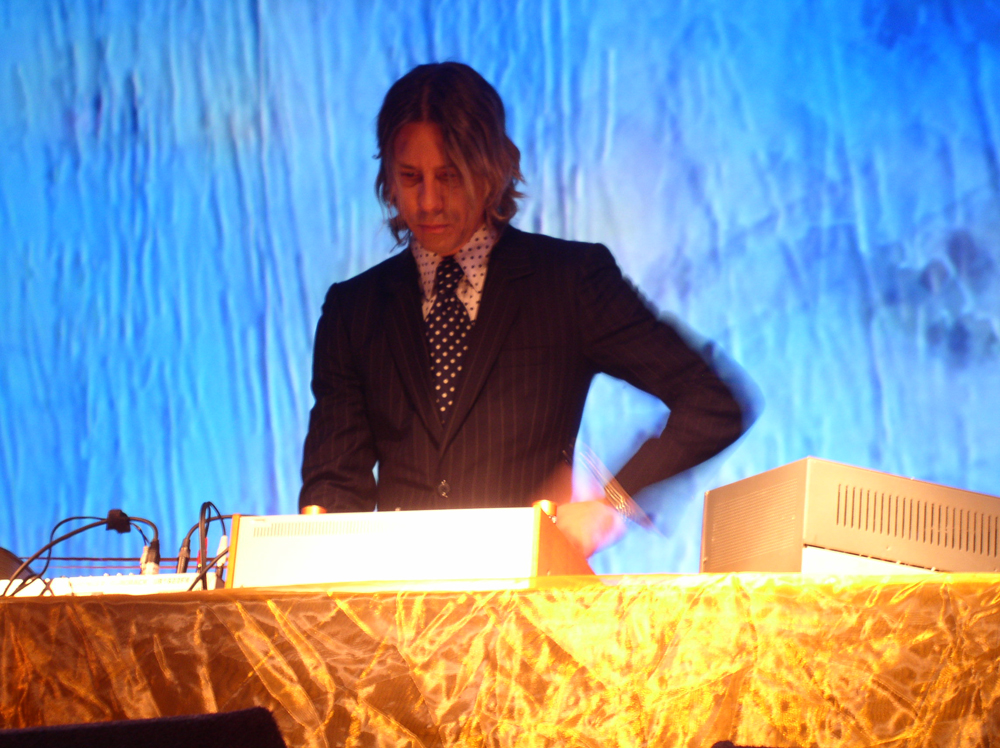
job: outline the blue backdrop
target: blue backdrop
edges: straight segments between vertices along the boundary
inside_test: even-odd
[[[308,411],[312,336],[325,289],[386,257],[393,246],[373,195],[374,116],[390,82],[417,63],[450,58],[470,63],[495,84],[509,107],[511,134],[522,150],[528,196],[515,223],[525,229],[609,244],[623,268],[657,306],[718,343],[754,376],[767,402],[762,419],[725,459],[657,492],[666,539],[637,531],[594,563],[602,571],[696,571],[703,491],[809,454],[989,493],[1000,493],[1000,7],[994,0],[791,0],[782,3],[625,1],[425,2],[2,0],[0,9],[0,544],[26,556],[41,545],[58,519],[117,508],[158,521],[169,555],[205,499],[229,512],[294,512]],[[599,380],[592,389],[581,437],[613,468],[664,419],[663,406],[613,380]],[[82,536],[69,552],[138,555],[138,541],[101,532]]]

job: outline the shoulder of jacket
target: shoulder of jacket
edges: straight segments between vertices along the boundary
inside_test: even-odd
[[[404,249],[370,268],[348,279],[332,284],[327,293],[327,299],[338,296],[357,296],[386,290],[406,276],[408,269],[415,273],[415,264],[408,250]]]
[[[511,247],[521,251],[538,262],[568,262],[577,264],[583,261],[604,257],[611,257],[609,250],[602,244],[561,239],[542,234],[527,232],[508,226],[502,240]]]

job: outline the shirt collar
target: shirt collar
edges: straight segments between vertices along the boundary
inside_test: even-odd
[[[490,252],[499,239],[499,235],[491,225],[485,224],[475,231],[468,241],[453,255],[463,271],[466,281],[481,295],[485,281],[486,268]],[[414,239],[409,246],[417,264],[423,297],[427,300],[433,296],[435,279],[437,268],[443,257],[424,248]]]

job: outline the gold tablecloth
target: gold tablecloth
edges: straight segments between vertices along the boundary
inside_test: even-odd
[[[0,725],[14,727],[205,713],[259,706],[272,710],[289,746],[705,746],[719,740],[769,746],[1000,746],[1000,574],[825,578],[790,575],[740,574],[598,580],[548,589],[484,592],[345,592],[311,589],[201,592],[143,597],[0,599]]]

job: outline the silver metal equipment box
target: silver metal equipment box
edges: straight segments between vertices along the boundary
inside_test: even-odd
[[[898,571],[1000,572],[1000,498],[814,458],[809,457],[705,493],[701,569],[704,573],[737,571],[879,573]]]

